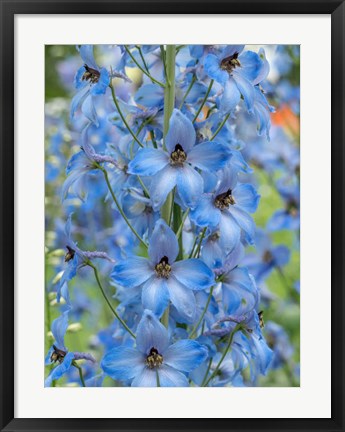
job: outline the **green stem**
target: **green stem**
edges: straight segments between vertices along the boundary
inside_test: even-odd
[[[150,73],[144,57],[140,46],[138,45],[134,46],[136,47],[138,51],[144,66],[144,67],[148,74]]]
[[[194,123],[197,119],[202,109],[206,102],[212,88],[214,82],[213,78],[210,82],[209,86],[207,90],[203,100],[197,112],[194,117],[192,122]]]
[[[78,364],[74,359],[72,362],[72,364],[73,366],[78,369],[79,375],[82,385],[82,387],[86,387],[85,382],[83,376],[83,372],[81,366],[79,365]]]
[[[121,206],[116,197],[113,191],[109,181],[108,174],[105,168],[101,167],[100,168],[104,175],[108,188],[109,191],[121,215],[122,216],[133,233],[135,235],[142,245],[144,245],[147,250],[148,247],[147,245],[137,232],[134,227],[133,227],[124,213]]]
[[[198,236],[195,236],[195,237],[192,248],[191,249],[190,253],[188,258],[191,259],[193,257],[194,253],[194,252],[198,238]]]
[[[210,140],[211,141],[216,137],[223,127],[226,122],[230,116],[230,114],[228,114],[224,117],[223,121],[222,121],[213,135]]]
[[[118,314],[111,304],[105,292],[100,280],[97,268],[93,265],[91,261],[87,261],[87,265],[91,267],[94,271],[95,278],[102,294],[108,305],[114,315],[126,330],[135,340],[136,336]]]
[[[138,180],[143,190],[144,194],[147,198],[150,198],[150,195],[148,190],[142,180],[140,176],[138,174],[137,176]]]
[[[113,100],[118,112],[119,112],[121,118],[127,129],[132,136],[135,141],[137,142],[140,147],[144,148],[144,146],[139,140],[130,127],[123,114],[121,110],[115,94],[114,88],[111,82],[109,85],[109,86],[111,90]]]
[[[173,229],[175,233],[178,240],[179,248],[179,252],[177,258],[177,260],[182,260],[183,258],[183,241],[182,234],[181,236],[184,221],[183,220],[180,207],[178,204],[174,203],[173,208],[174,217],[173,218]],[[187,215],[186,216],[188,215],[187,211],[186,210]]]
[[[241,329],[242,328],[242,324],[237,324],[233,331],[230,334],[228,343],[216,367],[211,375],[202,386],[205,387],[209,384],[209,383],[217,374],[219,370],[221,365],[225,358],[231,346],[235,333]]]
[[[167,80],[164,93],[164,111],[163,134],[163,149],[166,150],[165,140],[169,129],[170,118],[172,114],[175,104],[175,61],[176,49],[175,45],[166,45],[166,64]],[[164,220],[168,223],[170,218],[171,206],[173,206],[173,194],[174,193],[170,192],[167,197],[166,201],[163,205],[161,209],[161,215]]]
[[[201,384],[201,388],[203,386],[206,380],[211,367],[213,358],[211,357],[209,361],[207,369]]]
[[[149,77],[152,82],[157,84],[163,88],[165,87],[163,83],[162,83],[156,79],[150,74],[138,63],[128,47],[125,44],[124,46],[125,48],[132,60],[136,65],[145,75]]]
[[[179,239],[181,236],[182,238],[182,232],[184,224],[185,221],[189,213],[190,209],[188,208],[184,213],[181,221],[176,233],[176,237]]]
[[[200,238],[197,248],[194,254],[194,257],[197,258],[198,258],[200,251],[202,242],[204,238],[206,233],[207,227],[205,227],[202,232]]]
[[[189,338],[193,338],[193,336],[196,332],[202,321],[208,309],[212,296],[214,288],[214,286],[212,286],[205,306],[203,311],[197,323],[192,330],[189,336]]]
[[[166,55],[164,47],[164,45],[160,45],[161,55],[162,60],[164,69],[165,76],[167,84],[168,85],[170,85],[170,81],[167,73],[166,60]]]
[[[193,76],[185,94],[184,95],[182,100],[179,106],[180,111],[185,101],[193,86],[197,79],[195,75],[193,75]]]

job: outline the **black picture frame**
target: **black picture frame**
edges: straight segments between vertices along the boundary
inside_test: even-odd
[[[268,430],[281,431],[344,431],[344,414],[345,410],[344,391],[344,312],[345,308],[344,297],[344,153],[345,87],[344,83],[345,69],[345,2],[332,0],[263,0],[218,0],[214,1],[172,0],[127,1],[105,0],[95,1],[83,0],[61,1],[24,0],[18,1],[0,0],[1,28],[1,98],[0,102],[1,128],[0,159],[1,163],[0,200],[1,241],[0,245],[1,275],[0,306],[1,337],[0,346],[0,427],[2,431],[124,431],[165,430],[182,432],[191,430],[206,431],[237,431],[241,430],[260,431]],[[34,419],[14,418],[14,323],[15,243],[14,220],[15,214],[14,201],[14,152],[14,18],[16,14],[64,14],[145,14],[167,14],[172,13],[197,14],[247,14],[331,14],[332,70],[332,190],[331,194],[332,202],[332,323],[332,361],[331,387],[332,407],[330,419],[124,419]],[[322,325],[322,311],[315,311],[315,325]],[[322,361],[318,356],[322,342],[315,348],[315,361]],[[321,63],[320,59],[315,59],[315,69],[318,74]]]

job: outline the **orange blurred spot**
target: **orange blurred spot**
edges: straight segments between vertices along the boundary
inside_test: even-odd
[[[299,135],[300,127],[300,123],[299,118],[291,109],[288,105],[284,105],[274,113],[271,114],[271,119],[273,124],[280,126],[287,129],[295,135]]]

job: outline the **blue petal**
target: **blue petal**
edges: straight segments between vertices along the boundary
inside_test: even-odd
[[[143,354],[148,355],[150,351],[153,347],[157,349],[160,354],[164,354],[165,351],[169,344],[169,339],[167,330],[160,322],[153,312],[145,310],[137,328],[137,337],[136,339],[137,347]]]
[[[100,71],[100,76],[98,82],[91,86],[91,94],[97,95],[101,94],[105,94],[105,93],[110,82],[110,79],[108,71],[104,68],[103,67]]]
[[[184,164],[183,167],[178,168],[177,186],[178,192],[185,206],[194,209],[200,199],[203,192],[203,180],[201,176],[197,171],[187,164]]]
[[[195,296],[192,290],[188,289],[183,285],[172,275],[167,281],[168,288],[171,302],[174,305],[180,316],[188,322],[194,322],[195,318],[196,310],[196,305]]]
[[[164,100],[164,89],[156,84],[147,84],[140,87],[137,91],[135,95],[135,102],[140,105],[147,107],[158,107],[163,106]]]
[[[238,224],[249,237],[249,241],[252,243],[254,241],[255,235],[255,224],[251,216],[243,210],[237,206],[235,205],[231,206],[230,210],[232,215]]]
[[[131,384],[132,387],[156,387],[157,385],[157,374],[155,369],[151,369],[147,367],[145,367],[134,379]]]
[[[169,294],[165,278],[159,278],[153,275],[144,285],[142,291],[142,301],[144,308],[153,311],[157,316],[161,317],[164,311],[169,303]]]
[[[199,365],[207,359],[208,355],[208,351],[206,347],[201,345],[197,342],[192,340],[180,340],[169,347],[165,353],[164,358],[164,363],[180,371],[187,372],[187,373],[198,367]]]
[[[194,147],[188,155],[188,162],[202,170],[213,171],[217,171],[225,167],[231,157],[231,153],[229,149],[223,145],[215,142],[204,142]]]
[[[76,93],[71,102],[70,117],[72,120],[74,117],[75,113],[79,108],[82,104],[86,97],[88,96],[90,91],[90,87],[88,86],[86,86],[82,88]]]
[[[247,269],[243,268],[235,268],[226,276],[223,285],[223,301],[224,307],[228,314],[235,314],[242,315],[253,310],[255,308],[258,298],[258,294]]]
[[[256,80],[261,74],[262,70],[265,66],[263,61],[261,59],[258,54],[252,51],[246,51],[240,56],[239,60],[241,64],[241,73],[243,77],[244,77],[252,83],[259,82],[263,79]]]
[[[63,314],[53,321],[51,328],[52,332],[53,335],[56,343],[54,344],[60,349],[66,351],[66,349],[64,343],[64,337],[67,330],[68,324],[68,316],[69,310],[63,313]]]
[[[164,365],[158,369],[159,378],[161,387],[188,387],[189,385],[188,380],[185,375],[175,369],[172,368],[166,365]]]
[[[226,83],[225,85],[223,94],[220,103],[220,111],[224,114],[228,113],[234,110],[237,106],[240,101],[241,96],[240,92],[234,81],[231,77]]]
[[[79,50],[80,52],[81,57],[85,64],[90,67],[97,70],[99,69],[95,61],[93,53],[93,45],[82,45]]]
[[[158,211],[165,201],[169,192],[173,189],[176,184],[177,179],[178,175],[178,170],[168,165],[157,173],[152,179],[150,189],[150,195],[152,202],[153,210]]]
[[[224,86],[228,79],[229,79],[229,75],[226,71],[221,69],[220,66],[220,60],[213,54],[208,54],[205,59],[204,64],[204,68],[207,75],[211,78],[215,80]]]
[[[196,133],[193,125],[191,121],[183,113],[175,108],[170,119],[169,128],[166,138],[166,146],[169,153],[174,152],[176,144],[180,144],[185,152],[191,150],[195,143],[196,139]]]
[[[220,232],[222,237],[224,237],[224,242],[227,247],[227,252],[232,251],[236,247],[240,240],[241,231],[239,226],[229,212],[221,212],[221,217],[219,225]]]
[[[146,258],[140,257],[130,257],[115,266],[111,275],[114,281],[128,288],[136,287],[146,282],[151,276],[155,274],[153,268],[151,268],[149,262]]]
[[[282,245],[275,247],[271,250],[272,256],[273,254],[275,264],[281,267],[285,265],[289,262],[290,258],[290,250],[285,246]]]
[[[195,290],[201,290],[209,287],[215,282],[213,273],[205,263],[198,259],[188,259],[181,261],[175,262],[172,266],[172,273],[181,284],[190,289]]]
[[[93,101],[93,97],[90,93],[86,98],[82,104],[81,109],[86,118],[96,125],[98,128],[99,124],[97,116],[97,115]]]
[[[244,210],[251,213],[256,212],[260,198],[255,189],[251,184],[239,184],[234,190],[232,194],[235,200],[236,204],[240,206]]]
[[[242,52],[245,46],[246,45],[227,45],[222,52],[221,57],[221,59],[228,58],[226,57],[232,56],[236,53],[239,54]]]
[[[255,94],[253,85],[245,78],[239,73],[236,73],[236,69],[233,74],[233,77],[240,92],[243,97],[245,103],[249,112],[252,112]]]
[[[101,367],[105,373],[115,380],[119,380],[122,381],[126,380],[131,379],[140,374],[145,366],[145,356],[140,352],[136,349],[124,346],[120,346],[112,349],[104,356],[101,362]]]
[[[53,369],[45,381],[45,387],[50,387],[52,383],[54,380],[58,380],[60,378],[68,371],[71,366],[72,362],[74,358],[74,353],[72,352],[68,352],[64,358],[63,362]]]
[[[164,152],[156,149],[145,148],[139,150],[133,160],[129,163],[128,168],[128,173],[140,175],[144,176],[148,176],[153,175],[164,168],[169,163],[169,159],[168,154]]]
[[[219,224],[220,218],[220,210],[213,205],[214,198],[213,195],[208,194],[208,195],[204,194],[200,200],[197,205],[190,213],[190,218],[195,224],[199,226],[204,227],[208,226],[215,227]]]
[[[168,257],[170,265],[175,261],[179,251],[179,247],[177,239],[175,234],[172,230],[166,223],[163,219],[159,219],[156,223],[150,240],[148,252],[151,260],[154,264],[158,264],[164,256]]]

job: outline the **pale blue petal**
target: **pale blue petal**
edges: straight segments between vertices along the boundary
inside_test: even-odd
[[[230,78],[226,83],[224,89],[224,90],[220,103],[220,111],[224,114],[228,113],[234,110],[237,106],[240,101],[241,97],[240,91],[239,91],[233,78],[231,76]]]
[[[185,206],[194,209],[200,199],[203,192],[203,180],[200,174],[193,168],[187,164],[185,164],[180,168],[178,169],[177,186],[178,192]]]
[[[148,310],[145,310],[137,328],[137,337],[136,339],[137,347],[143,354],[148,355],[151,349],[151,348],[155,348],[159,353],[163,355],[165,351],[169,344],[169,339],[167,329],[161,324],[159,320],[153,312]]]
[[[101,94],[105,94],[105,93],[110,82],[110,79],[108,71],[104,68],[103,67],[100,71],[100,76],[98,82],[92,85],[91,88],[91,94],[97,95]]]
[[[131,379],[140,374],[145,366],[145,357],[142,353],[137,350],[133,348],[123,346],[119,346],[112,349],[104,356],[102,360],[100,365],[104,372],[108,375],[115,380],[119,380],[122,381],[126,380]]]
[[[233,74],[233,77],[240,92],[243,97],[245,103],[249,112],[252,112],[255,94],[253,85],[239,73],[236,73],[236,69]]]
[[[90,93],[86,98],[82,104],[81,109],[86,118],[96,125],[98,128],[99,124],[97,115],[93,101],[93,97]]]
[[[168,193],[173,189],[176,184],[178,173],[177,169],[168,165],[157,173],[152,179],[150,189],[150,195],[152,202],[153,209],[157,212],[166,200]]]
[[[164,358],[164,363],[180,371],[187,372],[187,373],[198,367],[199,365],[207,359],[208,355],[208,351],[206,347],[193,340],[179,340],[179,341],[170,346],[165,353]]]
[[[130,257],[116,265],[115,266],[111,275],[114,281],[127,288],[131,288],[136,287],[146,282],[151,276],[155,274],[154,269],[150,266],[149,261],[145,258],[137,256],[139,257]]]
[[[156,387],[157,385],[157,376],[156,371],[157,370],[146,367],[141,371],[141,373],[137,375],[134,379],[131,384],[132,387]]]
[[[220,66],[220,61],[218,57],[217,57],[213,54],[208,54],[205,59],[204,64],[204,68],[207,75],[211,78],[215,80],[224,86],[228,79],[229,79],[229,75],[227,71],[221,69]]]
[[[142,299],[143,307],[150,310],[156,314],[157,316],[161,317],[164,311],[167,307],[169,303],[169,294],[165,278],[159,278],[153,275],[144,285],[142,291]]]
[[[53,321],[51,328],[55,341],[55,345],[60,349],[64,351],[66,351],[66,349],[64,343],[64,337],[68,327],[68,312],[70,311],[65,311],[63,314]]]
[[[182,147],[184,151],[188,153],[189,150],[191,150],[195,143],[196,139],[196,133],[192,122],[180,111],[175,108],[170,119],[168,135],[166,137],[166,146],[169,153],[173,152],[175,150],[175,146],[178,144]]]
[[[232,194],[235,200],[236,204],[246,211],[252,213],[256,211],[259,203],[260,197],[257,193],[254,187],[250,184],[240,184],[233,190]]]
[[[208,195],[204,194],[200,200],[195,208],[190,213],[190,219],[197,225],[201,227],[207,227],[205,226],[215,227],[219,224],[220,218],[220,210],[214,206],[214,196],[209,194]]]
[[[89,94],[90,90],[89,86],[85,86],[79,90],[72,99],[71,103],[70,114],[70,118],[73,119],[76,111],[79,109],[85,99]]]
[[[250,242],[254,242],[253,241],[255,237],[255,225],[254,221],[250,215],[240,208],[238,206],[234,205],[235,206],[231,206],[230,211],[237,223],[245,232],[249,237]]]
[[[179,247],[177,239],[175,234],[172,230],[166,223],[163,219],[159,219],[156,223],[151,237],[148,251],[150,259],[154,264],[158,264],[165,255],[169,260],[170,265],[175,261],[179,251]]]
[[[82,45],[79,49],[79,50],[81,57],[85,64],[90,67],[97,70],[99,69],[95,61],[93,53],[93,45]]]
[[[196,303],[195,296],[192,290],[188,289],[182,284],[172,275],[167,281],[168,288],[171,302],[175,307],[181,317],[185,319],[188,322],[194,322],[195,318],[196,310]]]
[[[198,259],[188,259],[181,261],[175,262],[172,267],[172,273],[181,284],[190,289],[195,290],[201,290],[209,287],[215,283],[214,274],[205,263]]]
[[[217,171],[225,167],[231,157],[231,152],[228,148],[221,144],[214,142],[204,142],[195,146],[188,155],[188,162],[202,170],[211,171]]]
[[[168,154],[160,150],[149,148],[139,150],[133,160],[129,163],[128,168],[128,173],[133,174],[144,176],[148,176],[153,175],[164,168],[169,163],[169,159]]]
[[[221,216],[219,226],[220,231],[223,238],[224,236],[224,242],[227,247],[227,252],[232,250],[236,247],[240,240],[241,231],[239,226],[229,212],[221,212]]]
[[[189,385],[188,380],[184,374],[166,365],[164,365],[158,369],[159,378],[161,387],[188,387]]]

